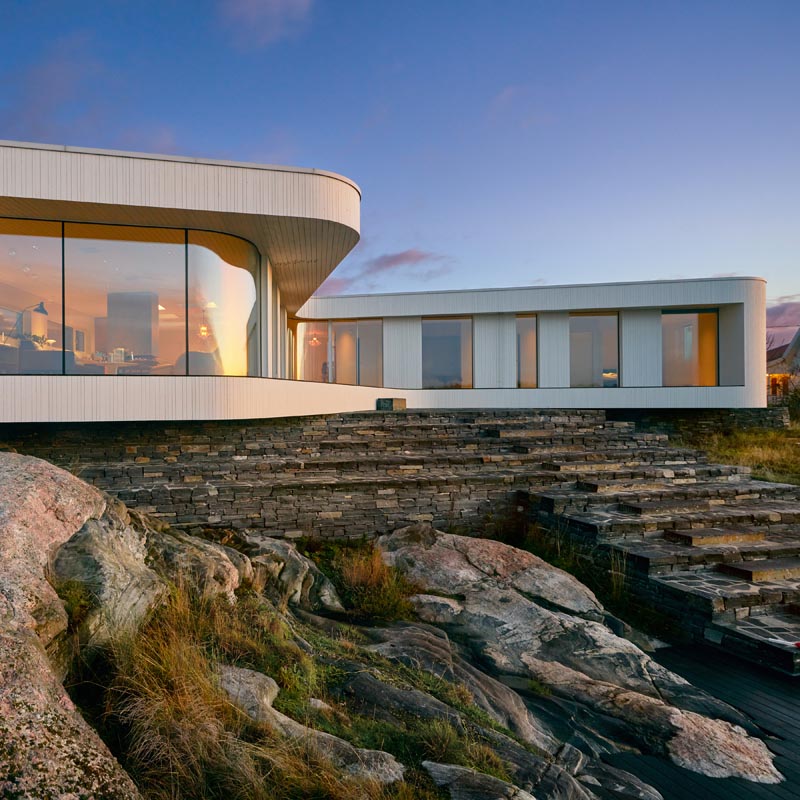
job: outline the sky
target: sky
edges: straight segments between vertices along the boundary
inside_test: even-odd
[[[362,188],[362,240],[319,291],[329,294],[750,275],[766,277],[771,306],[800,303],[800,0],[306,0],[83,0],[79,3],[36,0],[0,0],[0,138],[321,168],[345,174]]]

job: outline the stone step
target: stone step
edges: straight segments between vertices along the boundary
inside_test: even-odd
[[[787,580],[800,577],[800,558],[781,558],[777,559],[767,559],[734,563],[719,564],[718,569],[722,572],[737,577],[749,582],[762,583]]]
[[[674,485],[693,484],[703,479],[722,479],[733,483],[746,479],[750,473],[750,469],[746,467],[712,464],[695,464],[688,466],[677,466],[669,467],[647,466],[626,471],[620,478],[579,478],[575,487],[577,492],[600,494],[610,494],[621,491],[657,488],[664,484]]]
[[[668,514],[680,512],[691,512],[711,510],[713,502],[705,498],[682,498],[680,499],[642,502],[636,501],[625,501],[617,503],[617,509],[619,513],[627,515],[644,516],[651,516],[659,514]]]
[[[709,528],[700,530],[676,530],[664,532],[664,536],[666,540],[693,547],[704,547],[713,545],[750,543],[764,540],[766,533],[762,530],[744,530]]]
[[[771,609],[795,607],[800,601],[800,579],[790,578],[759,583],[751,583],[739,577],[716,571],[686,571],[650,577],[651,582],[660,588],[660,600],[659,607],[679,617],[681,613],[701,614],[707,621],[730,622],[748,615],[751,609],[756,609],[759,613],[766,609]]]
[[[800,675],[800,615],[789,609],[775,609],[767,607],[764,611],[758,611],[731,621],[716,621],[707,625],[704,631],[704,637],[707,642],[739,657],[766,667],[794,676]]]
[[[624,485],[622,491],[610,492],[584,492],[567,485],[540,498],[541,507],[549,511],[568,512],[584,511],[596,508],[616,509],[620,512],[641,515],[673,510],[706,508],[702,501],[708,500],[708,506],[741,504],[764,497],[781,498],[796,495],[796,486],[753,481],[746,479],[729,480],[729,475],[722,480],[710,479],[679,479],[677,484],[670,478],[640,484],[641,488],[635,488],[635,484]],[[575,484],[576,488],[588,484],[592,489],[592,482],[578,480]]]
[[[797,503],[778,500],[747,505],[724,505],[702,510],[664,510],[664,513],[645,515],[624,514],[618,511],[597,509],[585,512],[565,513],[561,518],[561,524],[579,531],[594,538],[609,539],[650,536],[659,531],[704,529],[708,528],[780,526],[800,524],[800,507]]]
[[[757,560],[781,558],[795,558],[800,556],[800,535],[790,531],[770,531],[768,537],[766,531],[742,531],[742,536],[757,535],[759,539],[727,543],[723,542],[689,546],[671,540],[660,532],[655,535],[649,535],[641,540],[625,540],[612,543],[613,549],[620,553],[636,572],[651,575],[663,575],[691,570],[716,570],[721,563],[738,563]],[[729,537],[736,537],[737,531],[724,531]],[[720,534],[719,530],[710,529],[713,534]],[[722,538],[714,535],[710,539]]]
[[[518,423],[497,427],[480,427],[480,434],[487,438],[534,439],[551,437],[558,433],[581,435],[589,437],[595,437],[599,440],[630,437],[640,442],[647,442],[657,443],[669,441],[666,435],[637,433],[634,427],[625,428],[601,426],[571,430],[555,430],[543,427],[536,427],[526,423]]]

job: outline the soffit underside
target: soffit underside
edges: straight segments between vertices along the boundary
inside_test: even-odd
[[[228,212],[116,205],[30,198],[1,197],[0,202],[0,216],[49,220],[199,229],[231,234],[249,240],[269,259],[281,296],[281,302],[290,313],[295,313],[359,241],[359,233],[347,225],[327,220],[271,215],[253,215]]]

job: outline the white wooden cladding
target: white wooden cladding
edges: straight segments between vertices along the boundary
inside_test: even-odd
[[[79,149],[0,141],[0,216],[207,229],[239,235],[253,242],[270,261],[286,307],[293,313],[358,242],[360,227],[360,191],[355,184],[342,176],[320,171]]]
[[[383,319],[383,347],[384,385],[416,389],[421,387],[422,357],[422,342],[421,319],[417,317],[390,318]]]
[[[764,406],[764,387],[697,387],[683,388],[545,389],[399,390],[259,378],[152,376],[1,376],[6,399],[0,407],[0,423],[252,419],[374,410],[377,397],[405,397],[410,408],[712,408]]]
[[[401,316],[432,316],[565,311],[617,310],[624,308],[709,307],[733,303],[758,303],[760,297],[762,315],[765,280],[759,278],[727,278],[556,286],[546,286],[420,293],[344,296],[340,297],[312,297],[298,312],[299,317],[313,319]]]
[[[659,387],[662,382],[662,325],[660,309],[627,309],[620,312],[619,324],[620,346],[620,369],[624,386]]]
[[[303,318],[340,319],[384,316],[384,378],[386,386],[414,389],[421,386],[421,317],[426,316],[471,316],[473,320],[474,390],[493,390],[484,401],[493,406],[531,405],[570,408],[597,405],[612,407],[764,406],[763,382],[765,371],[764,335],[765,327],[765,282],[759,278],[726,278],[565,287],[553,287],[320,298],[311,298],[298,313]],[[662,387],[662,346],[661,311],[668,308],[719,308],[719,387]],[[570,389],[569,348],[569,314],[584,311],[618,311],[621,387],[609,389]],[[517,382],[515,314],[536,313],[538,322],[538,390],[514,390]],[[426,402],[464,407],[480,396],[463,389],[453,392],[425,392]]]
[[[475,387],[515,388],[518,380],[517,369],[516,317],[512,315],[476,315],[473,319],[473,331],[474,383]]]

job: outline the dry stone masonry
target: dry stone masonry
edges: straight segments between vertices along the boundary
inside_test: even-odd
[[[600,567],[614,570],[639,602],[677,620],[689,635],[788,673],[800,672],[800,528],[797,487],[753,481],[745,468],[711,464],[702,452],[674,446],[665,433],[652,429],[659,414],[649,413],[642,431],[630,420],[609,421],[604,411],[457,411],[379,412],[277,420],[218,422],[5,426],[0,432],[0,446],[38,456],[64,467],[133,507],[189,532],[202,528],[232,528],[247,536],[349,538],[382,535],[408,523],[427,522],[452,533],[484,535],[520,533],[531,520],[563,538]],[[736,411],[699,414],[700,423],[714,429],[737,422]],[[782,417],[752,412],[742,412],[742,424],[782,425]]]

